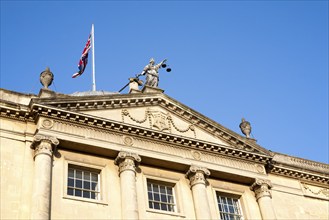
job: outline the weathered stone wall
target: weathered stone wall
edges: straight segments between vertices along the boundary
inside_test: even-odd
[[[329,189],[322,186],[318,186],[307,183],[300,182],[299,180],[279,176],[269,175],[273,185],[272,192],[272,199],[274,208],[278,219],[328,219],[329,213]]]
[[[10,125],[10,131],[0,130],[0,152],[1,176],[0,193],[1,199],[0,204],[0,219],[29,219],[30,215],[31,203],[32,181],[33,175],[33,151],[29,148],[30,142],[24,140],[24,136],[25,126],[21,126],[19,130],[20,125],[16,121],[16,124],[11,121],[0,120],[1,126],[5,126]]]

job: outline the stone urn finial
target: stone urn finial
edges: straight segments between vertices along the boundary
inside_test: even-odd
[[[250,138],[251,128],[250,122],[246,121],[243,117],[239,126],[241,130],[241,132],[245,135],[246,135],[247,138]]]
[[[44,87],[44,89],[49,89],[47,88],[51,85],[54,78],[54,76],[52,72],[50,70],[48,66],[45,71],[43,71],[40,75],[40,81],[41,83]]]

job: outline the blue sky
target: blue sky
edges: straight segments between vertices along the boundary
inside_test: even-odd
[[[240,134],[239,124],[242,117],[251,122],[253,136],[262,147],[273,151],[321,162],[329,163],[328,142],[328,1],[5,1],[1,0],[1,88],[26,93],[38,94],[40,88],[39,75],[48,65],[55,76],[54,84],[49,88],[60,93],[68,94],[78,91],[92,90],[91,59],[83,76],[72,79],[72,74],[77,71],[77,64],[93,23],[95,27],[95,62],[97,90],[117,91],[125,85],[130,77],[140,72],[152,56],[158,62],[165,58],[172,69],[170,73],[160,69],[160,78],[159,87],[165,90],[166,94],[226,127]]]

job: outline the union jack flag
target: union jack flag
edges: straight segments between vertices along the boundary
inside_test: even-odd
[[[83,50],[81,57],[79,61],[78,68],[80,70],[72,75],[72,78],[74,78],[78,76],[82,75],[82,74],[84,71],[88,62],[88,54],[91,48],[91,39],[92,35],[90,34],[86,44]]]

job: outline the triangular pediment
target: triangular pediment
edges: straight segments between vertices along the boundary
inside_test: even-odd
[[[208,118],[179,102],[162,93],[138,93],[136,94],[117,94],[94,96],[76,97],[70,96],[52,99],[34,99],[34,103],[58,109],[75,114],[79,114],[91,118],[95,117],[98,120],[111,121],[138,128],[183,138],[195,141],[199,140],[206,143],[212,143],[221,146],[239,149],[248,151],[266,156],[271,155],[268,151],[255,143],[256,142],[241,136]]]

